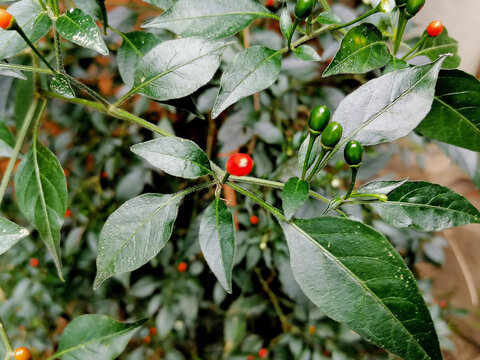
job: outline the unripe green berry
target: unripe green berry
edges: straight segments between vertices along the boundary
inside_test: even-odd
[[[407,16],[412,17],[416,15],[421,9],[424,5],[425,4],[425,0],[408,0],[406,6],[406,12]]]
[[[322,134],[321,141],[322,147],[327,150],[331,150],[332,149],[337,145],[340,140],[342,136],[343,129],[341,125],[336,122],[332,122],[327,125],[327,126]]]
[[[363,155],[363,148],[361,144],[357,141],[352,140],[346,144],[344,151],[344,157],[347,164],[351,167],[358,167],[362,163]]]
[[[301,20],[305,20],[312,13],[313,7],[316,2],[315,0],[297,0],[294,12],[296,17]]]
[[[309,118],[309,130],[312,135],[316,136],[320,135],[328,124],[330,120],[331,114],[329,108],[326,106],[316,106],[312,111]]]

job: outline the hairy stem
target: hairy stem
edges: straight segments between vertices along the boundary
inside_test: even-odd
[[[13,349],[11,345],[10,341],[6,332],[3,323],[3,321],[0,317],[0,337],[1,339],[4,344],[5,351],[6,351],[4,360],[7,360],[12,358],[13,354]]]

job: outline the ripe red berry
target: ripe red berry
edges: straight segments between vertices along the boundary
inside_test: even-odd
[[[249,175],[253,168],[253,159],[247,154],[241,153],[237,153],[230,156],[227,161],[226,165],[226,169],[229,174],[236,176],[244,176]]]
[[[101,178],[103,179],[108,178],[108,173],[106,171],[102,171],[101,174]]]
[[[254,355],[248,355],[247,358],[247,360],[254,360],[255,359]]]
[[[7,11],[5,9],[1,9],[0,7],[0,28],[4,29],[6,30],[10,28],[14,19],[12,15]]]
[[[182,262],[178,264],[177,269],[180,273],[182,273],[186,271],[187,269],[187,264],[184,262]]]
[[[269,7],[270,7],[274,6],[275,0],[267,0],[266,2],[266,6]]]
[[[253,214],[250,218],[250,223],[253,225],[257,225],[259,223],[259,219],[258,216],[254,215]]]
[[[258,353],[259,358],[263,359],[266,358],[267,358],[268,354],[268,350],[264,348],[261,348]]]
[[[441,309],[446,309],[448,307],[448,303],[445,301],[441,301],[440,300],[439,305]]]
[[[35,267],[35,268],[39,266],[39,260],[36,258],[31,258],[29,261],[30,266]]]
[[[151,327],[149,330],[149,334],[152,336],[155,336],[157,333],[157,329],[155,327]]]
[[[67,209],[65,213],[65,218],[69,218],[71,215],[71,210],[69,209]]]
[[[142,343],[146,345],[150,344],[151,340],[150,336],[146,335],[148,336],[143,337],[142,339]]]
[[[440,35],[443,31],[444,27],[441,21],[433,21],[428,25],[427,30],[428,35],[432,37],[436,37]]]
[[[18,360],[31,360],[32,357],[29,349],[24,347],[20,347],[15,350],[15,359]]]

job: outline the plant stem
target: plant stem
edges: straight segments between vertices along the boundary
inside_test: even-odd
[[[62,55],[60,44],[60,40],[59,35],[56,29],[56,21],[57,20],[53,21],[54,45],[55,49],[55,55],[57,67],[58,71],[64,72],[63,58]]]
[[[398,52],[401,42],[406,25],[408,21],[408,18],[406,14],[406,10],[404,9],[399,9],[399,16],[398,23],[394,38],[394,54],[395,56]]]
[[[15,64],[7,63],[0,62],[0,68],[3,68],[17,70],[30,72],[41,73],[50,75],[54,75],[50,69],[38,68],[27,66]]]
[[[111,105],[107,100],[90,88],[70,75],[66,73],[63,74],[68,78],[71,83],[79,89],[85,91],[87,94],[98,102],[104,105],[106,107],[110,109]]]
[[[7,334],[4,327],[2,318],[0,316],[0,337],[3,343],[4,343],[5,351],[6,351],[4,360],[8,360],[9,359],[13,356],[13,352],[14,352],[10,342]]]
[[[332,10],[331,9],[329,5],[327,0],[320,0],[320,2],[324,10],[324,11],[328,12]]]
[[[320,166],[322,162],[322,159],[328,154],[330,150],[326,150],[323,146],[319,157],[316,163],[307,180],[308,182],[312,181],[312,180],[316,175],[323,167]]]
[[[372,9],[355,19],[351,21],[344,24],[338,25],[332,28],[332,31],[341,29],[347,27],[356,23],[370,16],[379,12],[380,10],[378,6]]]
[[[296,29],[299,23],[299,19],[295,17],[295,18],[291,33],[290,33],[288,38],[287,41],[287,48],[290,49],[291,47],[291,42]],[[308,34],[308,31],[307,32]]]
[[[428,35],[426,32],[421,38],[415,45],[415,46],[410,49],[401,59],[402,60],[409,60],[406,58],[410,55],[421,46],[428,37]]]
[[[3,176],[2,180],[0,184],[0,206],[2,202],[10,179],[12,174],[23,143],[31,123],[34,119],[35,115],[38,105],[38,98],[35,97],[32,102],[23,123],[17,136],[16,144],[15,145],[6,170]]]
[[[350,185],[346,195],[344,196],[343,200],[347,200],[349,198],[353,191],[357,176],[358,172],[358,167],[353,167],[351,168],[352,172],[352,176]]]
[[[316,139],[317,138],[311,135],[313,134],[310,134],[310,136],[306,154],[304,161],[303,167],[302,176],[301,180],[304,180],[306,175],[306,173],[309,167],[309,160],[314,143]]]

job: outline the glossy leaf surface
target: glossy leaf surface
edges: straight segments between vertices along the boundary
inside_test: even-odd
[[[118,322],[104,315],[83,315],[76,318],[68,324],[60,338],[59,348],[54,357],[64,360],[76,360],[87,359],[110,360],[116,359],[122,352],[138,328],[144,324],[146,320],[142,320],[132,323],[124,323]]]
[[[297,177],[293,177],[287,181],[283,190],[282,195],[282,203],[285,216],[289,221],[300,208],[308,198],[310,188],[308,182],[304,180],[301,180]]]
[[[227,37],[233,35],[246,27],[254,20],[258,18],[269,17],[274,17],[272,13],[267,9],[254,0],[179,0],[162,15],[143,24],[143,28],[157,28],[166,29],[184,37],[199,36],[208,39],[218,39]]]
[[[300,46],[295,48],[294,53],[296,57],[302,60],[307,61],[320,61],[322,60],[320,56],[314,48],[310,46],[306,45],[302,45]]]
[[[75,98],[75,94],[73,90],[70,85],[68,78],[65,75],[61,74],[56,74],[52,79],[50,83],[50,89],[57,94],[62,96],[66,98]]]
[[[368,341],[406,359],[413,360],[442,360],[438,341],[430,314],[417,286],[414,277],[388,240],[381,234],[361,223],[347,219],[327,216],[308,220],[301,220],[282,224],[288,245],[294,277],[308,298],[334,320],[344,323]]]
[[[448,188],[439,185],[421,181],[407,182],[388,194],[388,202],[376,203],[372,205],[382,218],[396,227],[408,227],[424,231],[438,231],[457,226],[460,226],[472,223],[480,223],[480,213],[467,199]]]
[[[285,8],[282,12],[280,18],[280,28],[283,35],[287,40],[291,35],[294,30],[293,28],[293,24],[291,16],[288,10]]]
[[[369,23],[365,23],[355,27],[348,31],[341,43],[340,49],[325,71],[322,76],[325,77],[337,74],[351,74],[364,73],[384,66],[389,62],[391,55],[388,47],[385,41],[383,41],[381,32],[373,25]]]
[[[433,63],[408,69],[400,70],[392,72],[370,81],[346,97],[340,104],[333,116],[333,120],[341,124],[343,128],[343,144],[352,139],[357,141],[364,145],[371,145],[395,140],[405,136],[418,126],[430,110],[433,100],[437,78],[443,58]]]
[[[98,288],[106,279],[114,275],[132,271],[142,266],[155,257],[165,245],[171,236],[174,222],[177,216],[179,205],[183,198],[183,192],[174,195],[144,194],[126,202],[111,215],[106,222],[100,235],[97,259],[97,273],[94,284],[94,288]]]
[[[216,99],[212,112],[212,117],[215,118],[224,110],[241,99],[263,90],[269,87],[276,81],[281,68],[281,62],[282,56],[280,52],[260,46],[254,46],[243,51],[237,54],[228,67],[222,75],[219,93]]]
[[[209,205],[202,215],[200,224],[199,241],[203,254],[210,268],[215,275],[222,286],[228,293],[232,293],[232,272],[235,253],[235,243],[233,217],[230,211],[223,200],[216,198],[213,203]]]
[[[207,156],[195,143],[191,141],[173,137],[164,137],[131,146],[131,151],[149,162],[149,163],[171,175],[190,179],[194,179],[212,173],[209,160]]]
[[[430,113],[427,116],[416,129],[417,132],[427,137],[474,151],[480,152],[480,82],[473,76],[459,70],[441,70],[436,88],[435,96]]]
[[[63,38],[80,46],[94,50],[103,55],[108,55],[109,52],[102,38],[99,30],[94,20],[80,9],[70,9],[69,11],[60,16],[57,22],[57,30]]]
[[[218,41],[213,42],[198,38],[188,38],[166,41],[156,46],[147,53],[138,63],[134,76],[134,91],[160,101],[185,97],[210,81],[219,67],[221,54],[226,44]]]
[[[0,217],[0,255],[6,252],[20,240],[24,238],[29,235],[29,231],[6,219]]]
[[[21,211],[27,219],[38,231],[42,239],[52,256],[60,276],[62,279],[61,270],[60,245],[60,230],[64,220],[65,213],[67,209],[67,189],[65,175],[61,166],[58,160],[53,153],[39,142],[35,142],[21,162],[15,175],[15,190],[17,198],[17,203]]]

